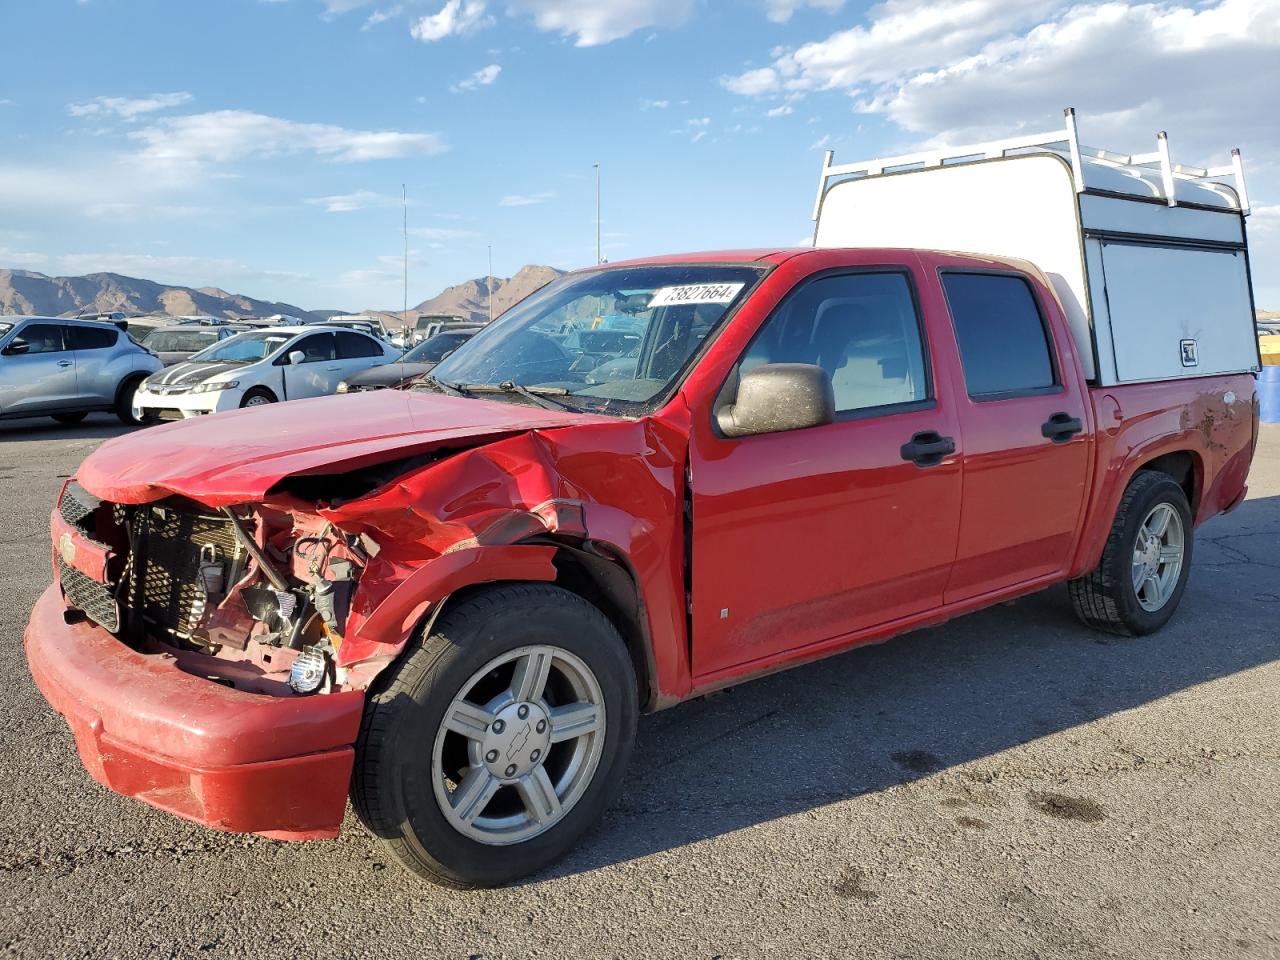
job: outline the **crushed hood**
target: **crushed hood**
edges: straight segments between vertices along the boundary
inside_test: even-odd
[[[77,474],[78,483],[98,497],[116,503],[144,503],[177,494],[214,507],[261,500],[276,483],[290,475],[338,473],[443,448],[460,449],[533,430],[602,422],[614,422],[614,418],[541,409],[515,403],[443,396],[430,393],[385,390],[344,396],[331,396],[228,412],[144,429],[106,442],[85,460]]]

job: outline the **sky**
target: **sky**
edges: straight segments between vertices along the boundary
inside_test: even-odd
[[[103,270],[188,286],[211,286],[312,309],[400,308],[404,297],[402,183],[408,196],[410,304],[489,270],[506,277],[528,262],[571,268],[596,262],[595,170],[601,164],[601,242],[607,259],[699,249],[806,243],[823,149],[835,149],[837,162],[1060,127],[1063,106],[1076,106],[1083,142],[1129,153],[1153,150],[1156,130],[1167,129],[1176,162],[1223,164],[1232,145],[1243,148],[1253,209],[1249,224],[1257,306],[1280,310],[1280,0],[1060,2],[1053,0],[733,0],[41,0],[9,6],[0,106],[0,266],[68,276]]]

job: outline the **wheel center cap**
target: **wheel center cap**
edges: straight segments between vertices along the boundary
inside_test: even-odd
[[[551,743],[550,721],[544,708],[533,702],[514,702],[503,708],[490,725],[481,743],[481,753],[486,767],[493,776],[506,780],[513,780],[525,775],[543,762]]]

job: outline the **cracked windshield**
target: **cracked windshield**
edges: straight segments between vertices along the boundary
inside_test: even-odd
[[[653,408],[669,393],[707,338],[761,276],[763,269],[749,266],[674,265],[608,269],[561,278],[522,302],[447,358],[431,374],[435,385],[444,390],[520,395],[521,390],[570,408],[634,416]]]

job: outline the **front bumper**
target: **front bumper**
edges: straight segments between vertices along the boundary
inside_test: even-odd
[[[243,391],[237,388],[228,390],[199,393],[188,392],[171,394],[154,392],[142,385],[136,392],[133,399],[133,413],[136,418],[152,415],[168,418],[191,418],[238,407]]]
[[[338,834],[344,811],[363,705],[363,693],[355,691],[303,698],[265,696],[232,689],[182,671],[172,656],[140,654],[89,621],[67,624],[61,591],[55,583],[38,599],[25,632],[24,644],[32,676],[46,699],[69,722],[83,763],[92,776],[111,790],[220,831],[257,833],[278,840],[330,839]]]

